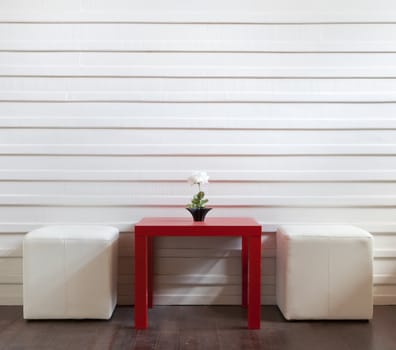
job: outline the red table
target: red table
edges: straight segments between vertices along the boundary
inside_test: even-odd
[[[153,294],[152,247],[153,236],[202,236],[206,237],[217,236],[242,236],[242,306],[247,307],[248,315],[248,329],[260,329],[261,303],[260,299],[261,293],[261,227],[253,218],[234,218],[230,217],[216,218],[208,218],[203,222],[195,222],[188,218],[167,218],[154,217],[150,218],[144,218],[136,224],[135,229],[135,329],[148,329],[148,308],[153,306]]]

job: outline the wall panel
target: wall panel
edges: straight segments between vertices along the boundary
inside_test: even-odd
[[[0,7],[0,304],[22,304],[22,238],[26,232],[46,224],[91,223],[116,225],[121,231],[119,269],[119,303],[133,304],[133,225],[143,216],[189,216],[184,208],[194,191],[185,181],[193,170],[207,170],[212,182],[206,189],[213,209],[210,216],[245,215],[255,217],[263,226],[263,267],[262,302],[275,304],[275,230],[280,223],[354,224],[368,230],[375,235],[375,303],[396,303],[396,64],[396,4],[390,0],[316,1],[269,0],[264,2],[233,0],[187,2],[178,0],[158,1],[101,0],[41,1],[33,6],[25,0],[3,0]],[[160,304],[238,304],[240,300],[239,239],[217,238],[210,239],[166,238],[156,240],[155,301]]]

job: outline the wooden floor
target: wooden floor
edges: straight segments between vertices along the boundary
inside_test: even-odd
[[[74,349],[201,349],[209,350],[214,349],[231,350],[235,349],[300,350],[367,350],[371,349],[382,350],[396,350],[396,306],[375,306],[374,319],[370,321],[292,322],[285,321],[276,307],[272,306],[262,307],[262,330],[250,331],[246,329],[245,309],[235,306],[155,306],[150,312],[150,329],[145,331],[134,331],[133,307],[118,307],[111,321],[24,321],[22,317],[22,307],[0,306],[0,349],[14,350],[27,349],[47,350]]]

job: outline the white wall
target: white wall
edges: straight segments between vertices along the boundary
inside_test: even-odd
[[[24,233],[39,226],[55,223],[99,223],[115,225],[122,230],[119,285],[120,303],[133,303],[133,224],[143,216],[189,216],[183,208],[194,191],[184,181],[193,170],[207,170],[212,179],[208,192],[214,216],[241,215],[253,216],[263,224],[263,303],[274,303],[274,230],[279,223],[351,223],[370,230],[375,236],[375,303],[396,303],[396,3],[392,1],[229,0],[183,1],[80,0],[54,1],[1,0],[0,9],[0,304],[21,304],[21,240]],[[210,240],[178,238],[156,240],[156,303],[238,303],[240,299],[239,240],[214,238]]]

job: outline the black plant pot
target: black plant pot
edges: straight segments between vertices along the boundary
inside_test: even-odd
[[[185,208],[192,214],[194,222],[195,221],[200,222],[204,221],[207,214],[212,208]]]

